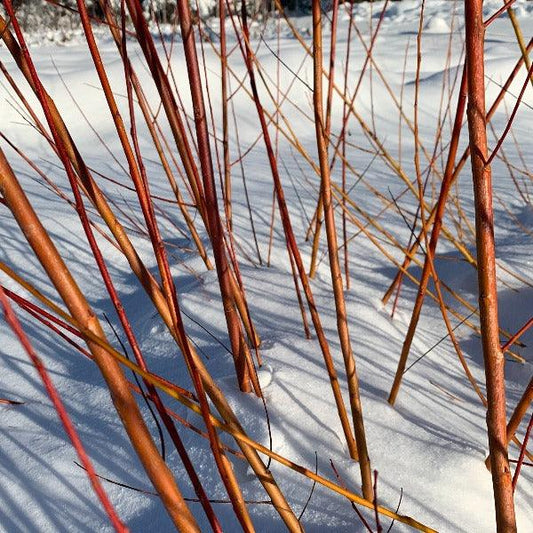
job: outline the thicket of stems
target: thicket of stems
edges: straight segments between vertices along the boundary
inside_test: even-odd
[[[498,532],[516,532],[513,492],[526,457],[531,420],[523,444],[519,439],[519,427],[533,402],[533,379],[528,383],[508,420],[506,415],[504,354],[524,362],[516,350],[533,319],[504,331],[498,320],[498,265],[516,282],[527,285],[524,275],[496,262],[491,164],[501,161],[511,174],[519,199],[529,204],[529,171],[515,167],[501,145],[514,135],[512,127],[526,88],[533,78],[529,55],[533,41],[525,42],[517,18],[508,4],[484,22],[482,0],[465,0],[465,65],[443,81],[439,114],[433,145],[419,131],[420,70],[423,57],[423,8],[419,19],[413,117],[402,94],[398,98],[374,52],[389,3],[385,1],[366,36],[355,21],[354,8],[334,1],[331,21],[325,19],[320,1],[312,0],[312,37],[304,38],[276,0],[279,15],[303,49],[301,68],[312,60],[313,78],[308,108],[292,97],[293,86],[307,82],[285,64],[278,42],[276,79],[261,62],[245,1],[238,11],[225,0],[218,0],[219,42],[209,42],[221,69],[218,95],[204,56],[211,35],[186,0],[178,0],[172,23],[182,43],[166,42],[159,22],[150,25],[141,0],[122,0],[116,9],[106,0],[98,0],[98,11],[77,0],[75,10],[102,90],[118,148],[114,154],[95,128],[99,140],[129,180],[127,184],[92,169],[53,96],[47,92],[24,36],[13,0],[3,0],[5,16],[0,15],[0,38],[31,92],[31,97],[1,61],[0,69],[23,115],[41,137],[67,178],[67,187],[60,187],[53,177],[2,132],[0,152],[0,208],[10,215],[46,274],[45,286],[55,290],[63,304],[56,304],[36,279],[0,260],[2,276],[21,289],[21,294],[0,284],[0,302],[10,326],[21,341],[88,473],[91,484],[116,531],[127,531],[104,490],[52,382],[11,308],[11,301],[43,327],[96,364],[127,435],[165,509],[178,531],[200,531],[200,517],[187,503],[144,419],[137,396],[154,406],[173,443],[212,531],[223,531],[214,505],[182,438],[184,427],[204,437],[235,517],[243,531],[254,532],[252,504],[232,462],[246,462],[288,531],[303,532],[303,523],[269,468],[272,461],[375,513],[377,528],[383,515],[423,532],[434,529],[377,503],[376,474],[372,475],[361,399],[367,377],[358,373],[351,336],[360,323],[346,300],[358,248],[352,241],[365,239],[396,272],[382,300],[386,306],[392,298],[392,316],[402,304],[402,284],[413,284],[416,293],[388,402],[396,403],[427,297],[436,304],[467,381],[486,408],[490,468],[492,475]],[[249,437],[209,368],[197,351],[182,311],[181,293],[164,227],[170,225],[188,239],[204,270],[215,270],[238,389],[258,395],[268,414],[268,399],[263,397],[254,359],[261,365],[261,339],[248,304],[241,264],[268,269],[272,261],[279,214],[285,256],[306,339],[316,336],[349,458],[360,461],[362,496],[345,488],[339,475],[336,483]],[[81,288],[31,203],[13,163],[15,156],[26,162],[66,208],[75,210],[84,234],[77,236],[88,250],[132,352],[132,360],[111,345],[90,301],[90,294]],[[189,391],[150,369],[113,277],[112,261],[100,245],[104,240],[126,259],[128,272],[136,278],[181,354],[192,385]],[[517,43],[517,61],[487,112],[483,49],[486,28],[507,10]],[[437,251],[442,242],[478,273],[479,308],[440,278]],[[399,150],[380,132],[373,108],[365,115],[357,103],[363,83],[379,84],[399,117]],[[250,152],[264,150],[272,181],[270,221],[261,220],[248,190],[245,164]],[[475,380],[450,317],[481,336],[487,391]],[[97,23],[109,30],[123,68],[124,102],[122,106],[92,26]],[[526,66],[527,76],[502,133],[495,133],[495,149],[489,154],[487,132],[509,89]],[[470,222],[456,184],[470,157],[474,188],[475,226]],[[314,295],[327,256],[328,295],[336,327],[326,335],[326,322]],[[241,139],[235,101],[247,100],[258,128],[255,140]],[[154,151],[169,190],[155,195],[147,161]],[[376,169],[400,183],[394,195],[386,193],[367,173]],[[103,186],[103,179],[135,196],[136,205],[121,203]],[[178,83],[172,57],[179,46],[186,64],[186,84]],[[235,190],[234,166],[241,167],[246,205],[244,218]],[[339,19],[345,12],[348,23],[346,55],[339,60]],[[168,399],[176,400],[199,417],[194,424],[169,408]],[[297,135],[293,116],[316,131],[310,145]],[[248,255],[240,222],[248,217],[253,237],[253,251]],[[295,223],[288,185],[290,179],[305,224]],[[512,481],[507,448],[513,442],[521,452]],[[328,65],[324,65],[323,25],[331,24]],[[405,134],[413,137],[414,169],[406,161]],[[410,227],[409,239],[385,221],[387,216]],[[290,152],[301,175],[286,175],[286,156]],[[141,254],[136,244],[139,235],[149,243],[149,258]],[[350,52],[361,46],[363,64],[355,66]],[[338,345],[345,367],[338,371],[333,346]],[[130,368],[139,379],[135,385],[127,379],[123,369]],[[135,46],[144,75],[130,55]],[[446,69],[450,70],[452,38],[450,34]],[[469,147],[458,151],[468,129]],[[268,246],[268,262],[262,261],[262,246]],[[361,188],[372,206],[359,201]],[[231,445],[222,439],[222,432],[233,439]],[[280,82],[289,71],[291,83]]]

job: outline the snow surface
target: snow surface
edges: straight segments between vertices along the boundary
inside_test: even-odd
[[[416,290],[406,282],[395,318],[379,303],[396,270],[368,240],[358,236],[350,242],[352,286],[347,295],[351,332],[357,359],[372,468],[379,471],[378,492],[380,503],[395,509],[403,489],[400,511],[442,532],[482,533],[495,530],[491,478],[483,463],[487,450],[484,410],[465,377],[448,339],[441,343],[407,373],[395,408],[386,403]],[[279,221],[277,225],[270,267],[258,264],[247,212],[239,165],[234,165],[234,225],[243,277],[254,321],[263,340],[261,353],[265,363],[259,374],[269,412],[274,450],[300,464],[318,472],[335,481],[331,459],[348,487],[359,492],[359,468],[348,458],[317,341],[304,338]],[[94,495],[35,372],[5,323],[0,323],[0,396],[23,401],[21,406],[0,406],[0,531],[110,531],[110,526]],[[100,475],[149,491],[150,485],[128,443],[95,365],[21,314],[37,351],[43,358]],[[205,270],[186,239],[162,219],[164,235],[170,247],[174,273],[189,334],[206,358],[206,365],[220,383],[247,431],[257,440],[268,445],[268,430],[261,401],[237,392],[231,357],[203,328],[227,345],[216,274]],[[35,46],[30,49],[45,87],[52,94],[90,166],[127,184],[127,178],[94,135],[63,86],[58,71],[94,127],[116,155],[120,149],[85,45],[74,42],[69,47]],[[495,161],[496,233],[500,263],[500,313],[503,326],[514,331],[531,316],[533,270],[531,233],[533,209],[519,197],[504,163]],[[426,5],[420,90],[420,136],[431,149],[437,127],[443,80],[448,88],[462,62],[463,4],[437,0]],[[83,238],[76,213],[49,191],[44,183],[2,143],[35,207],[95,309],[118,323]],[[279,49],[282,91],[291,89],[283,109],[303,146],[316,159],[309,86],[312,81],[312,65],[284,23],[254,26],[254,36],[262,34],[270,47],[257,40],[258,58],[266,74],[276,81],[278,64],[273,52]],[[113,277],[151,369],[183,386],[190,386],[179,352],[120,254],[108,242],[100,240]],[[373,55],[410,117],[415,90],[416,42],[420,1],[390,2]],[[239,135],[247,154],[243,163],[264,263],[267,256],[272,184],[262,142],[252,146],[260,133],[252,103],[241,91],[235,99]],[[403,124],[400,149],[398,112],[375,71],[363,81],[357,107],[409,174],[413,175],[413,138]],[[279,162],[298,241],[308,265],[310,248],[303,238],[315,205],[317,177],[281,136]],[[63,188],[67,183],[47,145],[20,117],[5,83],[0,89],[1,130]],[[172,531],[172,526],[157,498],[105,482],[105,489],[131,531]],[[347,500],[317,486],[301,522],[308,531],[364,531]],[[519,55],[508,18],[504,15],[488,30],[486,46],[488,99],[491,103]],[[0,257],[53,297],[44,275],[6,209],[0,206]],[[361,148],[348,154],[359,173],[369,166],[366,179],[388,197],[404,190],[397,177],[374,154],[354,119],[349,124],[349,140]],[[476,306],[476,274],[442,238],[437,265],[442,278]],[[511,162],[520,168],[532,169],[531,132],[533,93],[529,87],[515,122],[514,133],[521,142],[520,156],[510,139],[503,145]],[[211,498],[226,497],[205,441],[185,428],[180,432]],[[341,366],[327,260],[323,257],[313,288],[339,370]],[[446,334],[438,308],[427,300],[409,361],[423,355]],[[507,364],[508,406],[512,410],[532,374],[532,331],[523,336],[524,347],[515,349],[527,362]],[[313,483],[273,463],[271,468],[297,515],[304,507]],[[532,470],[523,467],[516,494],[519,532],[533,531]],[[455,330],[476,380],[485,383],[479,338],[464,325]],[[124,94],[122,65],[109,38],[99,39],[106,66],[118,94]],[[169,195],[166,183],[144,131],[141,141],[154,194]],[[269,505],[249,505],[258,532],[277,532],[285,529]],[[375,26],[383,2],[355,5],[355,18],[368,43],[368,29]],[[233,462],[247,499],[265,500],[261,486],[237,459]],[[378,220],[404,244],[409,240],[409,229],[397,213],[389,212]],[[464,167],[457,190],[467,217],[473,220],[469,166]],[[514,4],[527,41],[533,33],[533,1]],[[103,181],[101,186],[127,211],[136,211],[134,195]],[[377,217],[381,206],[361,183],[352,193],[363,209]],[[218,97],[218,59],[206,46],[206,60],[213,99]],[[181,45],[175,44],[172,65],[188,106]],[[167,458],[186,496],[194,496],[176,453]],[[366,53],[355,40],[349,68],[353,87]],[[215,505],[226,532],[239,530],[229,505]],[[147,237],[135,234],[134,241],[144,259],[154,268]],[[340,16],[338,58],[344,58],[348,17]],[[21,79],[5,48],[0,48],[0,57],[16,80]],[[493,120],[496,131],[502,131],[507,118],[503,107]],[[200,420],[171,400],[168,405],[196,424]],[[488,0],[485,7],[487,17],[501,6],[501,2]],[[343,106],[334,109],[334,131],[338,131]],[[135,48],[129,45],[139,74],[145,75]],[[523,72],[509,90],[516,96],[525,76]],[[244,69],[235,52],[231,63],[241,75]],[[299,29],[311,28],[309,17],[296,20]],[[190,503],[199,521],[204,520],[198,503]],[[147,84],[148,96],[157,103],[155,88]],[[453,38],[449,66],[446,62],[451,30]],[[408,527],[396,523],[392,531],[406,531]],[[517,459],[518,449],[511,445],[510,456]],[[507,270],[521,274],[523,282],[511,276]],[[14,285],[2,275],[1,282],[12,289]],[[509,111],[516,100],[511,96],[506,101]],[[294,84],[290,69],[300,73]],[[528,231],[517,231],[516,219]],[[443,139],[450,137],[448,119]],[[404,197],[404,209],[413,205]],[[172,214],[174,224],[183,224]]]

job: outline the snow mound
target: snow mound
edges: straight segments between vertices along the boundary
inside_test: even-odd
[[[439,16],[433,16],[428,19],[424,26],[424,31],[429,33],[442,34],[450,33],[451,29],[446,20]]]

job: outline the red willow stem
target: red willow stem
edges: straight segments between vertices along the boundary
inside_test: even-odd
[[[83,338],[82,334],[78,330],[68,323],[60,319],[23,297],[13,292],[4,286],[0,286],[4,291],[7,296],[20,306],[29,312],[34,316],[38,315],[43,317],[66,330],[73,335],[79,338]]]
[[[496,515],[496,520],[498,533],[516,533],[516,524],[512,485],[507,450],[504,357],[500,348],[494,232],[494,216],[492,202],[492,179],[490,166],[486,164],[488,157],[486,126],[484,59],[484,43],[485,29],[483,23],[483,0],[465,0],[465,35],[468,88],[468,106],[467,113],[468,121],[476,219],[476,241],[478,272],[480,323],[485,368],[487,395],[487,424]]]
[[[516,341],[532,326],[533,326],[533,316],[509,339],[501,348],[502,352],[504,352]]]
[[[346,130],[350,114],[348,104],[346,100],[348,91],[348,79],[351,47],[352,35],[352,25],[354,13],[353,8],[353,2],[351,2],[349,12],[349,23],[347,36],[346,55],[344,70],[343,107],[343,112],[342,129],[339,138],[341,142],[342,170],[342,197],[341,201],[342,211],[342,224],[343,246],[344,268],[346,290],[350,290],[349,251],[347,233],[347,218],[346,214],[347,206],[346,198],[347,194],[347,189]],[[335,152],[332,160],[337,153]]]
[[[225,24],[226,20],[225,0],[218,0],[219,18],[220,59],[221,67],[221,87],[222,109],[222,137],[223,153],[224,171],[223,182],[224,198],[227,222],[230,233],[232,230],[232,202],[231,168],[229,144],[229,124],[228,101],[228,88],[227,55],[226,32]]]
[[[86,471],[91,484],[104,509],[108,516],[111,523],[117,532],[124,533],[130,531],[121,521],[100,482],[88,455],[61,399],[42,361],[35,351],[29,339],[25,333],[2,287],[0,285],[0,302],[4,311],[5,318],[11,328],[18,338],[36,370],[39,374],[48,395],[78,456]]]
[[[525,92],[533,73],[533,63],[529,69],[526,78],[519,94],[517,98],[514,106],[503,133],[501,135],[496,145],[486,163],[487,166],[490,165],[493,160],[498,153],[504,141],[512,126],[515,117]]]
[[[530,418],[524,439],[521,448],[519,457],[513,477],[512,482],[513,491],[515,491],[518,480],[523,462],[524,462],[527,446],[533,425],[533,412]]]
[[[512,6],[515,2],[517,0],[509,0],[508,2],[504,2],[504,5],[497,10],[491,17],[485,21],[484,22],[484,26],[487,27],[491,24],[500,16],[506,11],[508,11]]]
[[[240,389],[245,392],[251,392],[251,377],[255,371],[249,367],[253,364],[243,333],[233,298],[230,268],[226,254],[224,242],[224,232],[218,208],[218,204],[206,113],[194,33],[190,15],[190,8],[186,0],[178,0],[179,16],[194,114],[198,152],[202,174],[204,191],[206,199],[207,216],[226,320],[229,335]],[[256,394],[260,395],[260,390],[255,390]]]
[[[77,337],[82,339],[83,337],[80,332],[68,324],[58,319],[46,311],[27,300],[12,292],[8,289],[0,285],[0,287],[4,290],[5,294],[25,311],[63,339],[81,353],[89,359],[93,359],[92,354],[82,347],[82,346],[72,339],[56,326],[60,326],[66,329]]]

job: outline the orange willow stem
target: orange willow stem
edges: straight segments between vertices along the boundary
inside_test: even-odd
[[[159,494],[176,527],[185,532],[200,531],[180,492],[170,471],[158,452],[130,390],[129,385],[121,369],[113,358],[103,349],[95,343],[88,341],[87,344],[107,384],[114,404],[132,443],[147,473]],[[102,328],[50,238],[34,211],[0,148],[0,189],[8,206],[50,279],[74,318],[86,329],[101,338],[105,338]],[[9,0],[6,5],[8,12],[11,7]]]
[[[487,391],[487,423],[497,527],[498,533],[516,533],[516,524],[512,485],[507,450],[504,357],[500,347],[499,334],[494,233],[494,217],[492,203],[492,186],[491,167],[486,164],[488,157],[486,126],[484,62],[484,43],[485,29],[483,23],[483,0],[465,0],[465,23],[467,72],[468,76],[468,120],[476,218],[476,245],[477,251],[480,319]]]
[[[356,364],[350,338],[342,277],[338,254],[338,244],[332,200],[331,180],[327,148],[329,132],[324,121],[322,81],[322,20],[320,0],[313,0],[312,10],[313,18],[313,38],[314,82],[313,101],[314,105],[316,136],[321,176],[321,192],[326,228],[330,267],[337,319],[337,326],[347,377],[350,401],[362,481],[363,496],[368,500],[373,499],[372,476],[366,441]]]
[[[329,67],[328,86],[326,103],[325,134],[328,144],[330,140],[332,107],[335,67],[335,60],[337,37],[338,16],[339,6],[339,0],[333,0],[332,13],[330,47]],[[318,204],[315,213],[315,218],[316,222],[312,248],[309,275],[312,279],[315,277],[318,264],[317,262],[320,240],[321,229],[324,206],[323,205],[323,196],[319,194]],[[349,70],[346,64],[346,72]]]
[[[250,45],[247,21],[247,12],[246,3],[242,2],[242,21],[244,36],[244,48],[243,53],[250,80],[253,98],[261,125],[263,136],[271,170],[277,200],[285,236],[288,253],[292,255],[298,271],[318,340],[323,356],[335,400],[338,413],[346,440],[349,453],[352,458],[357,459],[357,447],[348,418],[334,363],[314,299],[311,287],[294,234],[273,148],[263,108],[258,93],[253,65],[253,52]]]
[[[531,378],[524,392],[511,416],[507,425],[507,443],[511,442],[521,422],[533,400],[533,378]]]
[[[417,326],[431,273],[431,268],[441,230],[447,199],[454,180],[453,170],[457,152],[466,103],[467,79],[465,69],[463,73],[452,136],[445,172],[437,205],[435,210],[434,223],[421,277],[418,291],[409,326],[403,345],[393,385],[388,400],[391,405],[395,403]]]
[[[508,15],[511,23],[513,27],[522,56],[524,60],[526,69],[529,71],[531,67],[531,62],[527,48],[524,39],[520,24],[515,12],[514,8],[510,7],[507,10]],[[530,76],[530,80],[533,87],[533,76]]]
[[[86,472],[94,491],[101,502],[104,509],[108,516],[111,523],[117,532],[121,533],[125,533],[129,531],[127,527],[122,523],[100,482],[89,457],[86,452],[75,428],[61,399],[59,394],[52,381],[42,361],[33,348],[29,339],[25,333],[2,287],[0,285],[0,302],[3,308],[6,320],[11,328],[18,338],[40,376],[41,379],[68,436],[71,441]]]
[[[88,345],[109,387],[114,403],[132,442],[146,470],[176,526],[182,531],[194,531],[197,527],[194,519],[187,507],[168,468],[156,448],[129,389],[128,383],[115,361],[109,360],[109,355],[94,349]],[[6,200],[20,226],[56,288],[74,316],[82,317],[82,323],[87,323],[87,328],[102,334],[100,325],[69,272],[26,198],[8,164],[5,159],[6,174],[3,181],[10,190],[5,192]],[[42,106],[56,145],[58,155],[65,169],[73,191],[79,216],[96,259],[105,277],[107,273],[91,229],[67,151],[54,119],[50,103],[39,79],[28,51],[10,2],[5,6],[11,18],[17,37],[22,46],[22,52],[27,70]],[[73,301],[67,300],[65,295],[70,295]],[[28,224],[33,228],[28,234]]]

